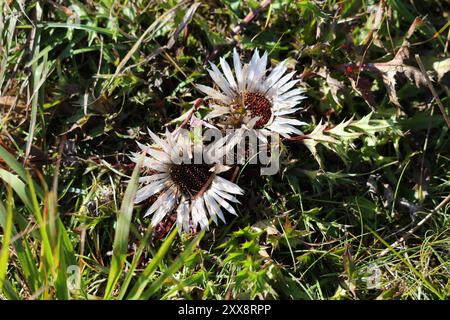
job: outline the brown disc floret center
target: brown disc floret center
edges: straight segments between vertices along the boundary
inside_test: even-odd
[[[172,164],[169,171],[170,176],[172,180],[181,190],[184,194],[193,196],[197,194],[202,188],[206,186],[212,173],[210,170],[212,166],[205,164]]]
[[[259,117],[259,118],[255,125],[255,128],[261,128],[269,122],[271,118],[272,114],[272,109],[271,104],[264,94],[257,92],[243,92],[242,95],[242,103],[247,113],[249,113],[251,118]]]

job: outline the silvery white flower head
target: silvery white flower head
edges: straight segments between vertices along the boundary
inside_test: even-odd
[[[143,168],[148,175],[140,177],[141,186],[138,190],[134,202],[139,203],[157,194],[157,198],[147,211],[144,216],[152,215],[152,225],[155,226],[159,223],[168,215],[176,211],[176,221],[179,232],[183,231],[188,232],[191,226],[194,228],[209,229],[209,216],[217,225],[219,217],[225,224],[225,219],[222,208],[232,214],[238,215],[230,202],[239,203],[235,195],[243,195],[243,190],[237,185],[218,175],[229,168],[217,163],[209,164],[202,161],[194,161],[198,143],[204,144],[202,141],[194,143],[190,136],[179,132],[172,132],[166,131],[164,139],[159,137],[149,130],[150,135],[154,143],[153,145],[137,144],[145,154]],[[131,158],[135,163],[139,161],[140,153],[133,153]]]
[[[249,63],[243,65],[235,48],[233,54],[234,74],[230,66],[224,58],[219,58],[223,74],[215,64],[210,62],[211,68],[207,71],[220,90],[203,85],[197,85],[198,89],[207,95],[211,102],[212,111],[207,115],[205,119],[220,118],[223,125],[236,128],[245,127],[249,129],[259,129],[265,135],[270,131],[275,132],[285,137],[289,137],[293,134],[303,134],[296,126],[306,125],[306,123],[290,118],[289,115],[301,109],[297,106],[305,97],[303,88],[293,88],[301,80],[292,80],[295,72],[285,74],[287,70],[286,61],[280,63],[267,75],[268,54],[266,51],[261,58],[257,49],[256,49]]]

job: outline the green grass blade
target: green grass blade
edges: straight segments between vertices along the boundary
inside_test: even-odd
[[[17,20],[18,20],[17,16],[8,12],[7,11],[7,7],[3,0],[0,3],[0,19],[3,23],[0,27],[0,34],[7,30],[6,34],[7,34],[2,44],[2,51],[7,54],[2,54],[0,65],[0,89],[3,88],[3,84],[5,80],[5,76],[8,69],[7,67],[8,63],[8,59],[9,57],[8,53],[14,46],[14,42],[13,42]],[[10,13],[8,16],[4,14]]]
[[[33,63],[31,68],[32,70],[31,80],[29,84],[30,88],[30,95],[28,98],[31,103],[31,108],[30,123],[28,133],[25,155],[25,159],[27,159],[30,153],[34,138],[37,118],[39,97],[38,91],[39,91],[41,84],[41,78],[45,76],[45,68],[46,62],[45,60],[40,64],[36,61]],[[34,26],[33,31],[34,35],[32,45],[32,50],[34,53],[33,58],[39,54],[40,48],[40,30],[35,27]],[[36,20],[40,20],[42,14],[42,10],[41,6],[38,2],[35,9],[36,15]]]
[[[70,294],[69,289],[67,285],[68,281],[68,266],[77,266],[77,261],[74,250],[66,229],[62,221],[58,218],[56,222],[57,233],[58,237],[57,248],[55,255],[57,256],[58,260],[57,279],[55,285],[57,298],[61,300],[66,300],[70,299]]]
[[[6,222],[3,228],[3,235],[2,248],[0,252],[0,292],[3,292],[3,287],[6,274],[8,266],[9,254],[10,253],[9,249],[12,231],[13,221],[13,214],[12,210],[13,204],[12,190],[9,186],[8,190],[7,205],[7,213]]]
[[[27,181],[27,172],[25,168],[5,149],[0,145],[0,158],[4,160],[5,162],[12,170],[16,172],[19,177],[24,181]],[[41,189],[38,185],[35,184],[35,188],[40,198],[43,198],[43,193]]]
[[[117,283],[124,266],[128,247],[128,240],[129,234],[135,195],[137,193],[139,173],[144,159],[145,153],[142,153],[138,162],[133,171],[132,176],[126,189],[120,210],[117,220],[116,230],[113,247],[113,253],[110,270],[104,296],[105,299],[109,299],[115,286]]]
[[[69,291],[67,285],[67,265],[64,252],[64,247],[63,247],[61,235],[59,235],[54,254],[58,267],[57,271],[57,275],[55,285],[56,296],[58,300],[69,300]]]
[[[86,25],[80,24],[67,23],[51,22],[44,22],[37,24],[38,29],[39,28],[57,28],[72,29],[93,32],[106,35],[113,37],[122,37],[122,35],[116,31],[112,31],[108,29],[100,27]]]
[[[133,300],[139,299],[142,293],[145,289],[151,277],[166,254],[171,245],[174,240],[177,233],[177,229],[175,226],[172,230],[168,237],[165,240],[156,254],[147,266],[139,277],[136,283],[127,298]]]
[[[39,231],[42,241],[42,247],[44,258],[47,263],[47,267],[51,269],[54,267],[54,261],[52,252],[53,252],[48,231],[47,224],[42,215],[40,207],[38,202],[36,193],[34,188],[34,184],[32,181],[31,176],[29,176],[28,179],[29,192],[31,200],[33,206],[33,210],[31,212],[35,217],[38,223],[39,227]],[[54,270],[47,270],[52,271]]]
[[[167,278],[171,276],[181,268],[184,264],[187,259],[198,245],[200,241],[203,237],[205,233],[205,230],[202,230],[198,236],[193,240],[191,242],[180,255],[157,280],[154,281],[150,286],[140,297],[140,299],[150,299],[157,291],[161,289],[162,285]]]
[[[19,295],[8,280],[6,279],[5,278],[3,285],[3,293],[7,299],[12,300],[21,300],[21,298]]]
[[[33,209],[33,205],[31,200],[29,196],[29,193],[26,186],[24,182],[15,175],[1,168],[0,169],[0,179],[1,179],[8,185],[10,185],[15,192],[20,198],[27,208],[32,211]]]
[[[27,283],[28,287],[32,290],[36,290],[39,288],[40,284],[37,267],[36,268],[37,262],[33,260],[33,256],[27,242],[20,239],[13,241],[12,243],[24,277],[24,281]],[[2,228],[6,228],[6,223],[8,214],[6,209],[0,201],[0,224]],[[16,236],[17,232],[13,224],[12,227],[12,236]]]
[[[147,242],[151,233],[152,229],[151,225],[149,225],[144,236],[141,240],[140,244],[134,255],[132,262],[130,266],[127,274],[121,286],[120,291],[118,298],[120,300],[122,300],[125,296],[128,290],[128,288],[132,280],[135,275],[135,271],[142,255],[146,247]]]
[[[136,51],[137,51],[144,41],[148,41],[147,37],[148,38],[152,38],[161,27],[168,23],[168,22],[172,17],[176,10],[181,6],[185,4],[185,1],[182,1],[164,13],[154,21],[136,41],[133,46],[123,59],[122,59],[117,67],[115,72],[111,79],[106,87],[110,87],[108,92],[112,92],[116,87],[111,85],[117,77],[120,74],[127,63],[131,58]]]
[[[384,245],[398,258],[413,271],[413,272],[425,285],[431,291],[442,300],[446,299],[445,298],[426,278],[399,253],[391,246],[375,231],[368,226],[366,224],[365,227],[366,228]]]

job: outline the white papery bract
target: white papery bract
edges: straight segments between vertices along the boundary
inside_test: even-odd
[[[293,134],[299,135],[303,133],[295,127],[307,124],[289,116],[302,108],[296,107],[305,97],[303,88],[293,88],[300,80],[292,80],[295,72],[285,74],[287,70],[286,61],[281,62],[267,75],[268,52],[261,57],[256,49],[249,63],[242,65],[236,49],[234,49],[233,56],[234,74],[225,58],[220,58],[220,64],[223,74],[215,64],[210,63],[211,67],[208,71],[211,77],[220,90],[202,85],[197,85],[198,89],[207,95],[211,102],[212,111],[207,115],[206,119],[219,118],[218,123],[228,127],[242,127],[258,129],[263,134],[267,134],[269,130],[277,133],[285,137],[289,137]]]
[[[217,225],[219,217],[225,224],[225,219],[222,208],[232,214],[238,215],[230,203],[239,203],[235,195],[243,195],[243,190],[237,185],[218,175],[225,167],[219,164],[195,163],[195,151],[194,144],[188,135],[166,132],[163,139],[150,131],[149,132],[154,144],[150,145],[138,144],[142,151],[146,153],[143,164],[144,171],[149,174],[138,179],[141,185],[137,192],[134,202],[139,204],[153,196],[157,197],[144,216],[152,215],[152,225],[155,226],[163,220],[166,216],[175,212],[177,216],[176,220],[179,232],[183,230],[187,232],[191,228],[209,229],[209,216]],[[136,153],[130,158],[137,164],[140,154]]]

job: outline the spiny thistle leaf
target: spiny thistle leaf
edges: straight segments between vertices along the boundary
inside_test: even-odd
[[[337,154],[348,166],[349,162],[349,159],[347,154],[350,149],[355,149],[354,141],[363,136],[370,137],[376,141],[375,133],[384,132],[388,129],[397,135],[403,135],[395,119],[391,119],[387,120],[383,119],[372,119],[373,112],[357,120],[353,120],[353,117],[347,121],[343,121],[337,125],[331,128],[325,123],[319,122],[312,132],[306,135],[306,139],[302,141],[307,148],[308,148],[321,168],[323,167],[323,160],[321,159],[317,149],[317,145],[321,145]],[[365,141],[369,141],[371,140],[363,139]]]

